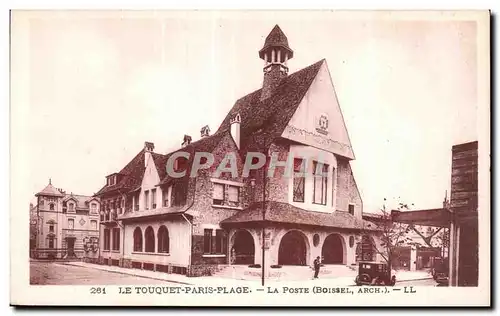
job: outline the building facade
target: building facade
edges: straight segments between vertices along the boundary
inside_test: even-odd
[[[36,213],[32,215],[32,222],[36,227],[35,231],[34,250],[32,253],[32,257],[43,259],[58,259],[79,260],[98,257],[99,235],[99,212],[100,204],[99,199],[91,196],[85,196],[72,193],[68,194],[63,190],[55,188],[49,180],[49,184],[41,191],[36,194],[37,200]]]
[[[446,200],[442,208],[407,212],[393,212],[392,217],[394,221],[416,225],[439,227],[447,230],[445,261],[449,266],[448,274],[449,280],[448,286],[478,286],[479,266],[479,241],[478,218],[479,209],[478,198],[478,140],[466,143],[453,145],[451,151],[451,176],[450,201]]]
[[[292,74],[288,74],[288,62],[294,55],[288,44],[288,40],[279,27],[275,25],[258,54],[264,62],[262,88],[238,99],[215,133],[211,135],[207,126],[201,130],[201,138],[194,142],[186,135],[180,149],[167,154],[154,153],[154,144],[146,142],[143,149],[120,171],[106,177],[106,184],[96,195],[101,201],[101,242],[99,263],[184,274],[192,276],[212,274],[223,266],[260,264],[263,260],[267,266],[294,265],[310,265],[318,255],[326,265],[352,265],[362,258],[356,255],[357,244],[374,241],[371,233],[376,234],[376,225],[362,219],[363,203],[350,166],[354,154],[326,62],[322,60]],[[189,177],[196,154],[209,153],[214,157],[213,166],[198,171],[196,177]],[[247,175],[242,174],[245,161],[255,159],[250,153],[262,153],[266,158],[263,168],[253,170]],[[219,165],[225,165],[229,161],[236,166],[236,174],[216,172]],[[170,161],[175,172],[187,171],[183,177],[173,177],[167,173],[167,165]],[[293,170],[291,175],[286,174],[283,161],[289,161]],[[368,250],[365,260],[376,260],[376,253]],[[281,166],[275,168],[273,177],[266,174],[277,162],[281,162]],[[188,157],[177,157],[181,153],[188,153]]]

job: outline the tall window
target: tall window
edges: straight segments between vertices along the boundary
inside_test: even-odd
[[[212,245],[212,229],[204,229],[204,253],[209,254],[211,253]]]
[[[163,207],[169,207],[170,205],[169,188],[167,187],[162,190],[163,199],[162,197],[163,203]]]
[[[69,209],[68,211],[70,212],[74,212],[75,211],[74,208],[74,204],[73,203],[69,203],[68,205]]]
[[[155,209],[156,207],[156,189],[152,189],[151,192],[151,201],[152,209]]]
[[[68,219],[68,228],[70,229],[74,229],[74,219]]]
[[[167,228],[163,225],[159,228],[158,233],[158,252],[161,253],[169,253],[169,236]]]
[[[104,250],[110,250],[110,229],[106,229],[108,228],[104,229]]]
[[[153,228],[150,226],[148,226],[145,232],[145,252],[155,252],[155,237]]]
[[[213,236],[214,229],[204,229],[204,254],[224,254],[226,247],[226,240],[227,240],[225,231],[220,229],[215,229],[215,236]]]
[[[48,241],[48,248],[53,249],[54,247],[54,238],[49,238]]]
[[[218,229],[219,230],[216,230],[215,250],[215,253],[220,254],[224,253],[225,252],[226,244],[226,238],[225,231],[223,230]]]
[[[238,206],[239,204],[239,194],[240,188],[236,186],[234,186],[228,185],[228,204],[231,206]]]
[[[213,192],[213,204],[216,205],[223,205],[224,203],[224,196],[225,195],[224,188],[224,184],[214,183]]]
[[[91,203],[90,209],[91,213],[96,213],[97,211],[97,204],[95,203]]]
[[[49,206],[49,210],[54,210],[55,208],[55,206],[52,202]]]
[[[354,211],[355,205],[353,204],[349,204],[348,206],[348,210],[349,214],[354,215]]]
[[[305,162],[304,160],[299,158],[295,158],[294,161],[293,185],[293,201],[296,202],[304,202],[305,180]]]
[[[91,225],[91,229],[93,230],[97,230],[97,222],[96,220],[92,220],[90,221]]]
[[[120,250],[120,228],[113,228],[112,233],[113,231],[112,238],[112,250]]]
[[[52,232],[53,234],[54,230],[54,225],[52,224],[50,225],[49,226],[49,232]]]
[[[149,191],[145,191],[144,193],[144,197],[145,209],[148,210],[149,208]]]
[[[314,169],[313,170],[314,178],[313,176],[314,181],[313,190],[313,204],[327,205],[327,194],[328,172],[328,165],[322,163],[314,162],[313,165]]]
[[[133,251],[138,252],[142,252],[143,248],[142,233],[140,227],[136,227],[134,231],[133,237],[134,239],[133,247]]]

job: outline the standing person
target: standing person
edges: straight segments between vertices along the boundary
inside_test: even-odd
[[[314,261],[314,271],[315,271],[314,275],[314,279],[318,278],[318,276],[320,268],[320,257],[318,256]]]

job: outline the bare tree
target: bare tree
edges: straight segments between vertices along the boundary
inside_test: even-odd
[[[404,245],[412,245],[412,239],[407,235],[410,230],[410,225],[392,221],[391,212],[386,205],[386,199],[384,199],[384,203],[377,217],[378,236],[380,240],[380,243],[373,245],[373,250],[383,258],[383,259],[387,264],[390,272],[392,269],[392,264],[397,258],[399,254],[396,249]],[[401,211],[405,211],[409,209],[408,205],[400,202],[398,206],[397,210]]]

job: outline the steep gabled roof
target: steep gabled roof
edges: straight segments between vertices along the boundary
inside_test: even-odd
[[[216,147],[227,134],[224,130],[223,132],[214,134],[200,139],[184,147],[170,153],[165,156],[162,160],[163,163],[162,168],[162,172],[164,176],[159,178],[162,179],[161,184],[165,184],[170,182],[176,179],[182,181],[179,179],[188,179],[193,160],[196,152],[201,152],[212,153]],[[188,168],[186,172],[186,176],[182,178],[172,178],[166,174],[166,163],[173,154],[179,152],[185,152],[189,153],[189,159],[187,164]]]
[[[129,190],[137,185],[140,185],[145,169],[144,152],[143,148],[119,173],[121,178],[119,182],[114,185],[106,185],[102,188],[95,194],[96,196],[101,195],[119,190],[125,192]]]
[[[76,206],[75,209],[89,209],[89,201],[94,199],[96,199],[91,196],[80,195],[74,194],[66,194],[63,199],[63,201],[66,201],[73,200],[76,202]]]
[[[160,180],[160,184],[165,184],[171,182],[174,178],[168,177],[166,170],[166,164],[170,156],[175,153],[183,151],[190,153],[189,165],[190,167],[196,152],[206,152],[211,153],[217,145],[227,133],[225,131],[211,136],[204,137],[186,146],[165,155],[152,152],[151,155],[157,169]],[[141,150],[119,173],[121,179],[116,185],[106,185],[95,194],[97,196],[116,191],[118,190],[123,193],[126,193],[140,189],[145,170],[145,151]],[[190,170],[188,170],[185,178],[188,178]],[[184,181],[181,179],[175,179],[175,180]]]
[[[289,51],[290,53],[289,59],[293,57],[293,52],[290,48],[289,46],[287,37],[278,25],[275,25],[274,27],[268,35],[265,40],[264,47],[259,51],[259,55],[262,59],[263,58],[263,54],[266,49],[270,47],[282,47]]]
[[[265,138],[268,143],[272,142],[274,138],[279,137],[283,132],[312,83],[325,59],[315,63],[284,78],[280,84],[273,92],[270,98],[261,100],[262,89],[257,90],[237,100],[233,107],[229,112],[218,129],[217,133],[224,131],[230,130],[230,121],[238,112],[241,117],[241,147],[244,148],[251,142],[251,137],[255,132],[267,134]]]

